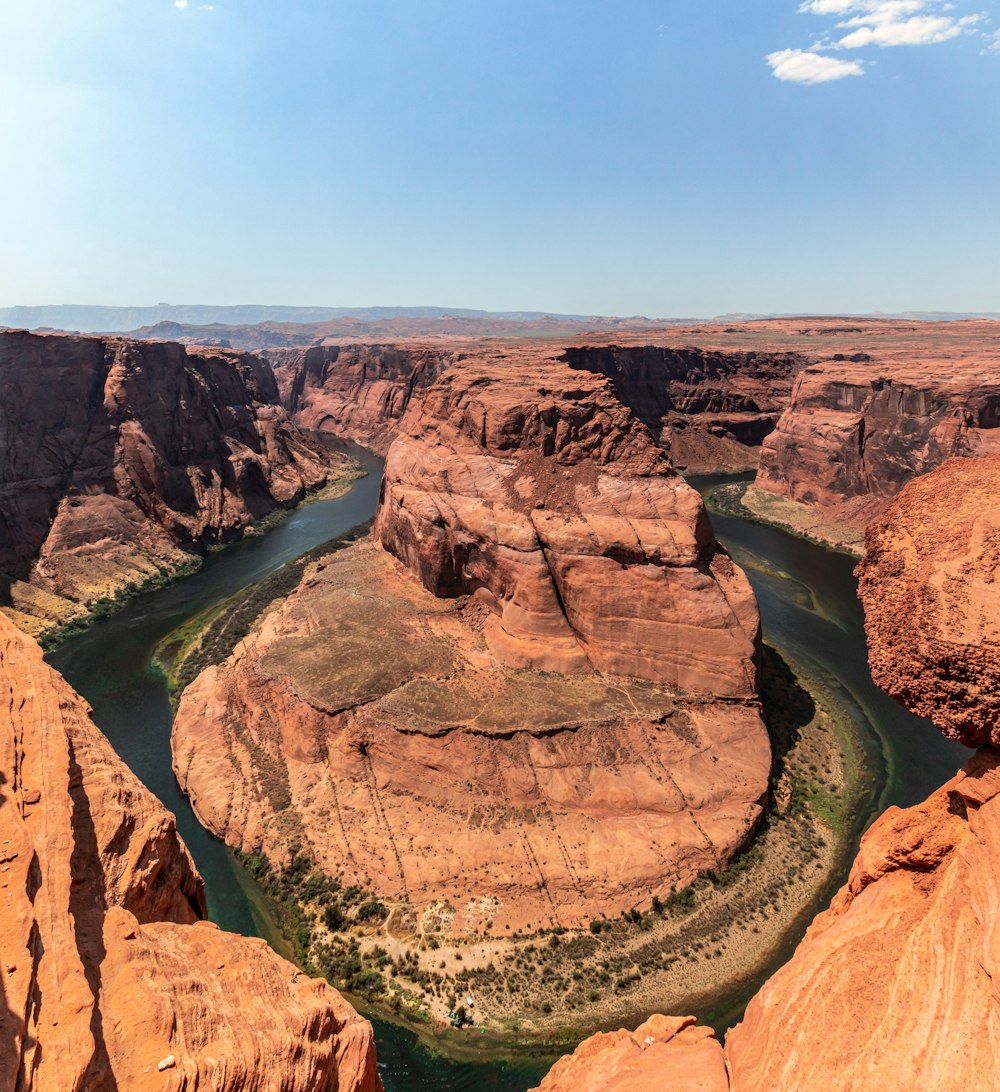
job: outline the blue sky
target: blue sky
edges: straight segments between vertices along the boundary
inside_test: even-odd
[[[330,305],[416,304],[652,316],[703,316],[732,311],[1000,310],[1000,0],[629,0],[565,3],[560,0],[213,0],[0,0],[0,305],[55,303],[272,303]]]

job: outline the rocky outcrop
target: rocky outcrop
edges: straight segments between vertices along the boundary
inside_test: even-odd
[[[808,361],[801,353],[785,351],[730,351],[690,346],[631,345],[571,346],[564,356],[571,367],[609,376],[618,395],[670,453],[673,465],[694,471],[733,471],[756,468],[763,439],[771,433],[788,402],[794,377]]]
[[[1000,1087],[996,1045],[1000,1038],[1000,750],[995,749],[1000,665],[994,584],[1000,553],[998,458],[956,459],[906,486],[869,531],[860,582],[876,679],[915,712],[932,717],[945,734],[982,747],[957,775],[917,807],[888,809],[865,834],[846,885],[812,925],[790,961],[764,985],[724,1043],[730,1082],[704,1085],[736,1092],[804,1092],[933,1089],[943,1092]],[[633,1076],[614,1072],[621,1034],[613,1043],[592,1038],[562,1068],[583,1088],[592,1074],[611,1073],[600,1086],[610,1091],[636,1088]],[[657,1073],[668,1088],[676,1071],[665,1058]],[[541,1087],[562,1088],[558,1066]]]
[[[859,568],[860,591],[865,604],[872,673],[878,685],[920,716],[930,717],[945,734],[971,746],[989,744],[1000,747],[1000,526],[1000,455],[983,458],[957,459],[911,483],[867,530],[865,558]]]
[[[327,984],[309,980],[260,941],[226,934],[204,921],[203,885],[169,815],[129,772],[89,719],[84,702],[43,662],[38,645],[0,617],[0,999],[0,1087],[58,1091],[208,1087],[221,1091],[252,1089],[379,1089],[370,1026]]]
[[[283,865],[296,846],[331,876],[346,869],[396,907],[415,935],[491,933],[586,923],[596,911],[619,912],[689,881],[698,870],[725,865],[748,839],[762,811],[771,753],[755,697],[756,607],[746,579],[714,541],[701,503],[603,377],[573,372],[539,351],[530,369],[472,364],[446,373],[410,411],[389,456],[374,542],[359,543],[311,567],[297,592],[269,611],[227,661],[204,672],[182,695],[173,737],[175,771],[203,822],[231,843]]]
[[[719,696],[748,698],[754,694],[754,658],[760,623],[747,579],[717,545],[699,495],[683,481],[642,424],[617,399],[607,378],[574,372],[540,358],[530,362],[469,362],[443,376],[411,412],[387,460],[375,536],[436,597],[474,595],[485,610],[484,636],[495,655],[511,666],[572,673],[601,672],[640,678]]]
[[[1000,356],[995,343],[970,337],[968,344],[956,346],[950,355],[937,356],[928,345],[912,352],[885,346],[875,353],[840,354],[804,369],[797,378],[790,405],[763,446],[756,486],[757,493],[774,494],[801,507],[800,519],[813,514],[814,525],[804,528],[823,538],[835,538],[838,525],[859,541],[865,527],[910,479],[930,471],[951,457],[1000,452]],[[788,521],[796,521],[795,507],[789,505]]]
[[[0,335],[0,432],[4,453],[0,468],[0,594],[9,600],[8,614],[33,632],[84,611],[82,606],[165,574],[208,545],[229,540],[276,507],[293,505],[346,464],[305,439],[280,407],[275,379],[266,363],[245,354],[115,338],[44,336],[10,331]]]
[[[299,426],[310,430],[332,432],[381,453],[385,453],[414,394],[424,391],[461,353],[444,348],[366,344],[322,344],[303,350],[280,350],[269,353],[281,391],[282,402]]]

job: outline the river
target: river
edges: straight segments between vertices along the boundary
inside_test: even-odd
[[[343,498],[308,503],[263,536],[248,538],[208,558],[198,573],[142,597],[49,655],[48,660],[92,704],[95,720],[125,762],[177,818],[177,825],[205,881],[210,917],[226,930],[275,938],[266,903],[228,848],[200,826],[172,773],[170,747],[171,709],[165,683],[150,667],[155,648],[166,635],[216,601],[254,583],[301,554],[372,517],[378,498],[382,461],[368,451],[350,447],[368,472]],[[714,516],[718,536],[746,568],[760,603],[765,637],[793,655],[842,697],[882,756],[880,806],[915,804],[955,772],[968,753],[899,707],[874,687],[868,671],[861,609],[857,600],[851,560],[770,527]],[[451,1061],[430,1053],[412,1033],[374,1019],[381,1074],[388,1092],[471,1092],[475,1090],[521,1092],[539,1080],[548,1063]],[[703,489],[722,479],[696,479],[692,483]]]

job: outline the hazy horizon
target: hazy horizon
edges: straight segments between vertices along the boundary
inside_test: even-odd
[[[75,299],[105,307],[126,299],[214,299],[220,307],[255,298],[293,306],[305,299],[366,299],[410,307],[435,298],[454,308],[581,315],[713,316],[730,313],[990,312],[1000,306],[1000,210],[994,192],[1000,166],[1000,0],[717,0],[625,0],[614,7],[591,0],[547,3],[376,0],[364,5],[275,5],[264,0],[94,0],[40,0],[6,9],[0,48],[0,107],[9,167],[0,177],[0,220],[5,242],[0,298],[25,307]]]

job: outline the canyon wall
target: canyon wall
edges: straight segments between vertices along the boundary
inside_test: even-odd
[[[696,472],[726,472],[756,468],[761,444],[774,428],[789,399],[794,377],[808,361],[800,352],[756,350],[724,351],[710,348],[648,345],[573,346],[566,349],[565,359],[572,367],[609,376],[620,398],[670,452],[672,464]]]
[[[202,881],[176,831],[174,820],[129,772],[88,717],[87,706],[45,662],[35,642],[0,617],[0,967],[0,1087],[50,1092],[210,1087],[220,1092],[268,1088],[378,1092],[372,1029],[329,985],[308,979],[259,940],[229,935],[207,922]]]
[[[232,538],[276,507],[290,507],[347,465],[304,437],[279,405],[275,379],[266,363],[245,354],[115,338],[44,336],[14,331],[0,334],[0,439],[4,453],[0,473],[0,593],[10,617],[34,633],[86,611],[84,605],[166,574],[189,559],[189,553]]]
[[[445,348],[383,344],[321,344],[302,350],[273,350],[268,354],[280,387],[282,401],[290,415],[303,428],[315,431],[329,431],[384,454],[396,433],[400,420],[415,392],[423,392],[461,353]]]
[[[229,842],[283,866],[295,845],[331,876],[348,869],[389,904],[412,938],[483,933],[502,938],[522,929],[585,924],[597,910],[616,913],[670,892],[702,869],[724,866],[751,835],[765,799],[771,752],[754,691],[759,620],[747,579],[715,542],[701,502],[602,376],[575,372],[539,349],[530,362],[482,361],[449,371],[410,408],[389,454],[374,536],[312,565],[297,592],[266,610],[229,658],[204,671],[182,695],[173,735],[174,767],[202,822]]]
[[[763,986],[722,1046],[710,1038],[689,1039],[685,1055],[674,1024],[610,1036],[595,1036],[553,1069],[540,1087],[547,1092],[568,1089],[700,1088],[712,1092],[804,1092],[930,1089],[941,1092],[1000,1087],[1000,1054],[1000,757],[996,735],[996,694],[1000,688],[1000,633],[994,584],[1000,555],[1000,457],[952,459],[935,472],[908,484],[868,531],[860,577],[874,673],[880,683],[915,712],[928,716],[946,733],[971,745],[984,744],[958,774],[916,808],[889,808],[864,836],[847,884],[812,925],[790,961]],[[688,1060],[696,1049],[709,1074],[701,1084],[692,1083]]]
[[[996,324],[967,324],[977,329],[939,351],[932,343],[914,346],[883,344],[849,355],[839,354],[803,369],[795,382],[790,405],[764,443],[755,489],[748,492],[748,507],[762,516],[774,516],[824,539],[860,548],[865,527],[910,479],[930,471],[951,457],[987,454],[1000,450],[1000,335]]]

